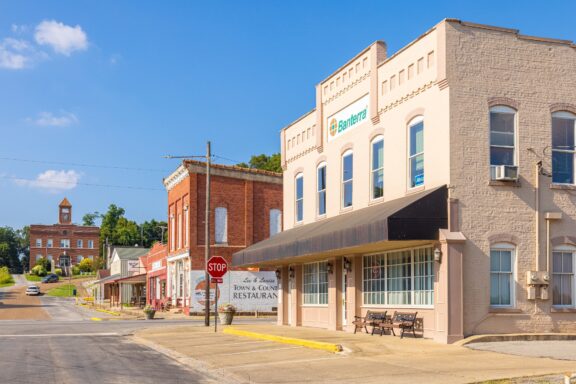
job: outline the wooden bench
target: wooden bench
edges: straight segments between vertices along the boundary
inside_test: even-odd
[[[355,316],[355,320],[352,322],[355,326],[354,334],[360,329],[364,328],[367,334],[368,333],[367,326],[372,326],[372,336],[373,334],[375,325],[386,320],[386,315],[387,311],[381,312],[374,311],[368,310],[365,316]]]
[[[381,335],[386,330],[390,330],[395,337],[394,327],[401,330],[401,338],[403,338],[404,333],[407,331],[411,331],[416,338],[415,331],[415,325],[417,318],[416,319],[417,312],[400,312],[396,311],[390,320],[390,321],[381,322],[377,323],[375,327],[380,329]]]

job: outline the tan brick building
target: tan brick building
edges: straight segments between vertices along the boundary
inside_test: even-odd
[[[446,19],[388,58],[383,41],[369,46],[316,86],[316,108],[281,130],[282,163],[284,168],[284,233],[234,254],[234,265],[277,267],[280,277],[279,324],[311,326],[352,331],[354,316],[364,315],[369,310],[419,312],[421,334],[448,343],[475,333],[564,332],[576,330],[576,200],[575,196],[576,46],[571,41],[525,36],[515,30]]]
[[[231,267],[232,254],[236,251],[267,238],[281,231],[282,209],[282,175],[272,172],[213,164],[211,168],[210,224],[210,243],[211,255],[223,256],[230,264],[230,270],[242,271],[246,269]],[[183,307],[187,310],[199,309],[199,295],[203,295],[204,277],[205,241],[206,167],[205,163],[186,160],[171,175],[164,179],[164,184],[168,192],[168,224],[167,241],[168,247],[167,270],[167,296],[171,298],[173,305]],[[259,273],[269,275],[275,280],[274,272]],[[224,286],[231,283],[226,279]]]
[[[72,223],[72,206],[68,200],[64,198],[58,207],[58,223],[51,225],[42,225],[34,224],[30,226],[30,270],[34,267],[36,261],[42,257],[48,258],[56,268],[66,258],[71,261],[72,265],[79,263],[82,259],[87,258],[94,260],[97,258],[99,250],[99,241],[100,231],[99,227],[91,226],[81,226]]]

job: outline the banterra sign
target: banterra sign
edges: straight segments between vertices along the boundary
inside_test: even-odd
[[[328,134],[328,140],[329,142],[348,132],[359,125],[367,119],[369,115],[369,95],[367,94],[353,103],[331,116],[327,118]]]

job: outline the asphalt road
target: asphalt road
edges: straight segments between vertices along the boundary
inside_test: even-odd
[[[22,306],[31,307],[35,311],[45,311],[49,318],[41,320],[36,319],[0,320],[0,383],[30,383],[57,384],[96,383],[100,384],[115,383],[211,383],[222,382],[221,378],[212,372],[200,369],[194,370],[180,364],[166,355],[132,341],[131,335],[138,329],[182,324],[203,326],[203,321],[177,320],[160,320],[146,321],[142,320],[92,321],[91,317],[99,314],[74,305],[71,299],[47,297],[40,297],[40,305],[18,305],[18,300],[24,300],[22,288],[15,287],[0,291],[0,297],[10,297],[16,301],[14,305],[0,305],[0,314],[20,310]],[[16,283],[27,284],[18,278]]]

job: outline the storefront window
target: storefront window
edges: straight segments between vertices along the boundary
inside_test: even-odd
[[[328,283],[327,262],[304,264],[303,273],[303,304],[328,304]]]
[[[432,248],[421,248],[412,250],[392,252],[364,257],[363,276],[363,296],[365,305],[379,305],[402,306],[412,305],[417,306],[432,306],[434,301],[433,295],[434,265]]]

